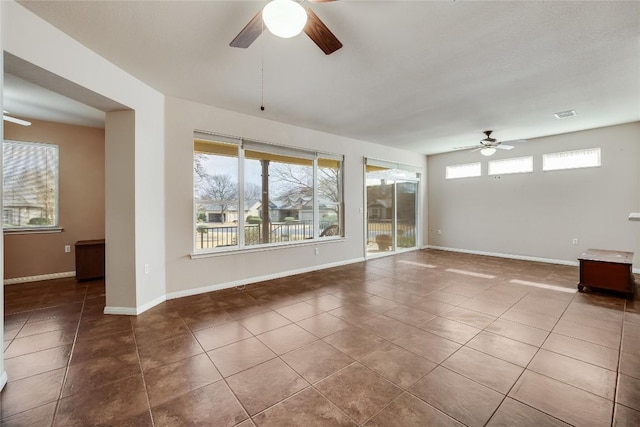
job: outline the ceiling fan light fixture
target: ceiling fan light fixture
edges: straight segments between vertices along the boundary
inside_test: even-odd
[[[493,155],[496,151],[496,148],[488,147],[480,150],[480,153],[484,156],[489,156]]]
[[[306,10],[297,2],[290,0],[273,0],[264,7],[262,14],[264,23],[271,33],[282,38],[291,38],[301,33],[306,24],[308,16]]]

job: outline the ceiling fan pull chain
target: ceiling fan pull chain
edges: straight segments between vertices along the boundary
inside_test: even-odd
[[[260,107],[261,111],[265,111],[264,102],[264,41],[265,37],[264,34],[261,40],[261,105]],[[262,30],[264,33],[264,20],[262,23]]]

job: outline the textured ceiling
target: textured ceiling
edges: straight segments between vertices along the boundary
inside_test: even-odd
[[[483,137],[482,130],[493,129],[498,140],[525,139],[640,120],[640,2],[407,1],[342,1],[326,3],[307,3],[343,43],[345,47],[327,57],[304,34],[292,39],[279,39],[266,32],[247,49],[229,48],[229,42],[266,2],[244,1],[94,1],[82,2],[20,1],[24,6],[90,48],[164,94],[283,122],[428,154],[452,150],[456,146],[474,144]],[[570,109],[577,110],[579,116],[558,121],[552,113]],[[264,71],[264,112],[261,112],[261,67]]]

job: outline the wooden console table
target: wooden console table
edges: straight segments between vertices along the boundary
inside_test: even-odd
[[[76,264],[76,280],[82,280],[103,278],[105,275],[105,242],[104,238],[99,240],[85,240],[76,242],[75,246]]]
[[[635,285],[634,278],[632,271],[632,265],[633,253],[617,251],[593,249],[589,249],[578,258],[580,263],[580,281],[577,287],[580,292],[585,287],[603,289],[616,291],[625,293],[628,297],[633,298]]]

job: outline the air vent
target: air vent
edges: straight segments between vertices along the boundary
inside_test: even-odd
[[[555,113],[554,114],[557,119],[562,119],[576,116],[577,114],[575,110],[566,110],[568,111],[563,111]]]

